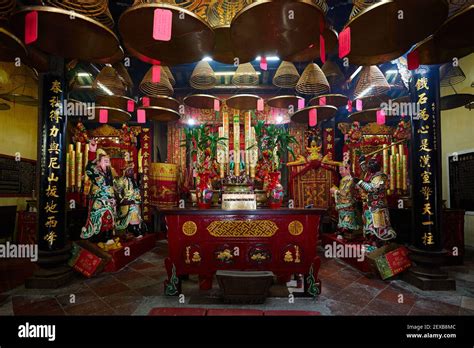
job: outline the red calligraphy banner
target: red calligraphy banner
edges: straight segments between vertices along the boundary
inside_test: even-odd
[[[151,133],[149,128],[142,128],[142,132],[140,134],[141,156],[142,175],[142,182],[141,184],[142,188],[143,202],[142,206],[143,212],[143,218],[145,222],[150,223],[152,216],[150,206],[150,179],[151,153],[152,146],[151,137]]]

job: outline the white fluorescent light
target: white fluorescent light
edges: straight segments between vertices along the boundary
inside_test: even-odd
[[[387,75],[393,74],[397,74],[399,72],[395,69],[390,69],[392,70],[388,70],[384,73]]]
[[[90,73],[84,72],[81,72],[77,73],[77,76],[80,77],[90,77],[91,75]]]
[[[215,72],[215,75],[218,76],[231,76],[235,75],[235,72],[231,71],[226,71],[222,72]],[[260,76],[261,72],[256,72],[258,76],[259,74]]]
[[[283,120],[283,117],[279,115],[279,116],[276,117],[276,121],[279,125]]]
[[[357,99],[363,98],[372,88],[373,87],[369,87],[365,89],[361,94],[357,96]]]
[[[195,125],[195,120],[192,118],[191,118],[187,120],[187,124],[191,126],[194,125]]]
[[[208,61],[206,62],[212,61],[214,60],[210,57],[208,56],[205,57],[201,60],[204,61]]]
[[[113,95],[112,91],[109,89],[104,85],[100,82],[98,82],[98,86],[103,90],[109,95]]]
[[[265,58],[268,60],[266,61],[279,61],[280,59],[279,57],[275,56],[269,56]],[[261,56],[259,56],[255,59],[258,61],[261,61]]]
[[[351,75],[350,80],[351,81],[352,81],[362,69],[362,66],[361,66]]]

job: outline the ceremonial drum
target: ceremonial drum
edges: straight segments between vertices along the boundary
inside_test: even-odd
[[[177,205],[178,197],[177,189],[178,177],[178,167],[176,164],[162,163],[151,163],[151,172],[150,176],[151,180],[151,204],[158,207],[172,207]]]

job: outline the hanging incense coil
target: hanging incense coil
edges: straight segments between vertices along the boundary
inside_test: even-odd
[[[354,98],[359,99],[366,97],[371,97],[380,95],[385,94],[390,90],[390,86],[387,81],[385,77],[378,67],[374,65],[368,66],[362,68],[354,93]]]
[[[343,82],[345,78],[344,75],[339,67],[335,62],[328,60],[323,64],[323,65],[321,69],[326,77],[331,86],[339,85],[339,84]]]
[[[330,91],[330,87],[328,81],[326,77],[318,65],[314,63],[310,63],[305,69],[302,74],[296,86],[296,91],[302,94],[318,95],[327,93]]]
[[[155,96],[159,95],[170,96],[175,92],[166,73],[165,69],[160,69],[160,81],[155,83],[152,79],[153,67],[151,67],[146,74],[141,82],[139,87],[140,91],[146,95],[151,96]]]
[[[364,1],[360,7],[366,7],[349,19],[343,31],[350,27],[351,49],[347,56],[352,65],[375,65],[387,62],[401,56],[409,50],[413,45],[436,32],[448,16],[449,7],[447,0],[426,0],[422,1],[402,0],[381,0],[373,3]],[[403,13],[403,22],[401,25],[399,15]],[[420,21],[420,12],[424,19]]]
[[[200,61],[194,69],[190,78],[190,84],[192,88],[199,89],[210,89],[214,87],[217,83],[217,79],[214,71],[207,61]]]
[[[440,85],[444,87],[448,87],[462,82],[466,79],[466,76],[462,70],[459,66],[453,66],[451,62],[441,66],[440,69]]]
[[[353,6],[349,19],[353,18],[365,9],[380,1],[381,0],[353,0]]]
[[[167,66],[162,66],[162,68],[165,72],[170,82],[173,87],[176,85],[176,81],[172,73],[170,68]]]
[[[38,77],[35,71],[23,64],[17,68],[14,63],[1,63],[0,74],[0,98],[7,101],[18,104],[29,106],[38,106]],[[3,82],[7,79],[5,83]]]
[[[0,18],[8,18],[10,15],[14,10],[16,6],[16,0],[0,0]]]
[[[99,73],[95,79],[92,85],[94,92],[98,95],[115,95],[122,96],[126,95],[127,91],[127,85],[123,78],[119,74],[113,67],[105,66]]]
[[[243,64],[240,64],[237,69],[232,79],[232,83],[237,86],[245,86],[258,85],[259,81],[259,77],[257,73],[251,63],[247,63]]]
[[[18,58],[22,59],[27,57],[27,48],[23,43],[21,39],[5,28],[0,27],[0,61],[13,61]]]
[[[196,62],[205,56],[211,54],[215,41],[214,34],[211,28],[202,16],[203,8],[201,1],[183,1],[179,3],[168,1],[137,1],[122,13],[118,22],[118,29],[125,46],[132,54],[141,60],[155,63],[160,62],[167,65],[176,65]],[[153,35],[143,35],[144,32],[153,32],[156,9],[170,11],[172,15],[172,31],[170,40],[155,40]]]
[[[251,57],[276,55],[283,58],[291,56],[305,49],[318,40],[321,29],[320,23],[324,23],[324,12],[317,3],[310,1],[280,1],[258,0],[245,7],[236,14],[231,23],[231,40],[236,57]],[[288,20],[286,13],[291,12],[294,19]]]
[[[286,61],[282,61],[275,74],[273,78],[273,84],[278,87],[283,88],[294,88],[299,80],[300,76],[294,64]]]
[[[134,85],[133,81],[123,63],[119,62],[114,64],[113,63],[113,67],[116,71],[120,79],[127,85],[129,91],[132,89]]]
[[[236,14],[242,9],[246,6],[253,2],[250,0],[213,0],[207,8],[206,15],[207,22],[213,27],[223,25],[229,25]]]
[[[106,11],[98,16],[92,17],[110,29],[113,29],[115,25],[115,22],[110,11],[108,7],[107,7]]]
[[[239,11],[252,2],[251,0],[214,0],[208,7],[206,13],[206,20],[213,30],[215,35],[215,44],[212,53],[213,59],[224,64],[233,64],[236,57],[231,40],[231,34],[230,25],[232,20]],[[239,59],[240,63],[245,63],[251,61],[254,57],[247,57],[241,56]]]
[[[432,65],[448,63],[455,57],[458,59],[462,58],[474,52],[474,40],[472,40],[472,31],[467,29],[472,25],[472,18],[474,18],[474,1],[471,0],[459,10],[451,14],[450,16],[435,33],[419,43],[413,48],[411,52],[417,51],[419,58],[419,63],[423,65]]]

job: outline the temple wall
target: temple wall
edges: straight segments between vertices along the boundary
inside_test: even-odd
[[[470,111],[464,107],[441,112],[442,153],[443,166],[442,168],[443,190],[443,199],[448,201],[449,197],[448,174],[447,157],[454,152],[474,151],[474,110]],[[474,91],[470,84],[474,82],[474,54],[460,60],[460,66],[464,72],[467,78],[461,83],[454,86],[455,90],[459,93],[473,93]],[[474,212],[468,212],[465,217],[465,244],[474,247]],[[450,86],[449,88],[442,88],[441,93],[442,96],[455,93]]]
[[[37,159],[37,142],[38,112],[36,107],[31,107],[11,104],[11,109],[7,111],[0,111],[0,154],[14,156],[18,151],[22,157],[26,159]],[[9,206],[16,205],[18,210],[26,210],[26,201],[32,198],[24,197],[0,197],[0,206]]]

